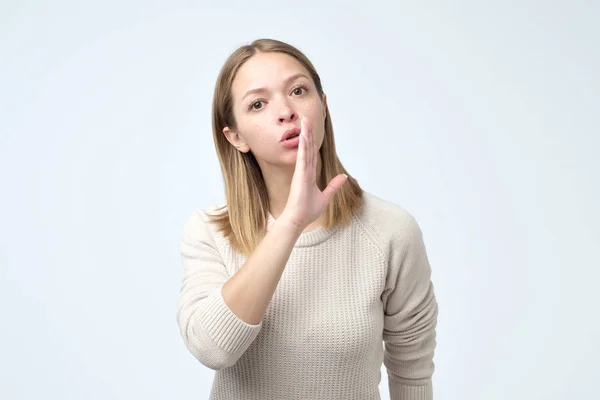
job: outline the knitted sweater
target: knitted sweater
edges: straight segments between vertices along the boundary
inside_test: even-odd
[[[264,317],[258,325],[246,324],[228,308],[221,295],[221,286],[244,264],[245,258],[233,250],[212,223],[207,222],[206,211],[215,209],[197,209],[185,223],[180,249],[183,263],[183,277],[177,307],[177,320],[186,348],[206,367],[216,370],[210,396],[211,400],[271,400],[298,399],[323,400],[380,399],[379,389],[382,361],[386,367],[391,400],[429,400],[433,398],[432,379],[438,308],[431,280],[431,272],[421,230],[412,215],[399,206],[364,192],[364,206],[354,215],[350,225],[330,230],[322,227],[301,234],[294,247]],[[272,226],[274,219],[270,215],[268,226]]]

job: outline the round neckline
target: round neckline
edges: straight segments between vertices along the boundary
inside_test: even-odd
[[[304,247],[313,246],[320,243],[324,241],[328,238],[335,232],[337,228],[333,228],[329,229],[323,226],[319,226],[311,231],[306,232],[302,232],[299,237],[294,246],[295,247]],[[268,212],[267,231],[270,230],[276,219]]]

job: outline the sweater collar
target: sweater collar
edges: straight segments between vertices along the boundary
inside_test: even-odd
[[[338,228],[335,227],[330,229],[326,228],[322,226],[320,226],[308,232],[302,232],[299,237],[294,246],[295,247],[307,247],[316,245],[323,242],[331,236]],[[270,230],[275,221],[275,219],[269,212],[268,216],[267,227],[267,231]]]

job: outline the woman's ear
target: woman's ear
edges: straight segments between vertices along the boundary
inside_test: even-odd
[[[327,102],[326,95],[324,92],[322,97],[323,107],[323,117],[325,118],[327,114]]]
[[[240,135],[236,132],[228,127],[223,128],[223,133],[228,141],[236,148],[243,153],[247,153],[250,149],[249,147]]]

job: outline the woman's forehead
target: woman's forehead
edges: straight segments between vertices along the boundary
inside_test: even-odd
[[[300,62],[293,57],[282,53],[258,53],[246,61],[240,68],[233,83],[233,91],[242,97],[246,92],[261,88],[271,89],[287,82],[290,77],[295,77],[301,74],[309,77],[308,72]]]

